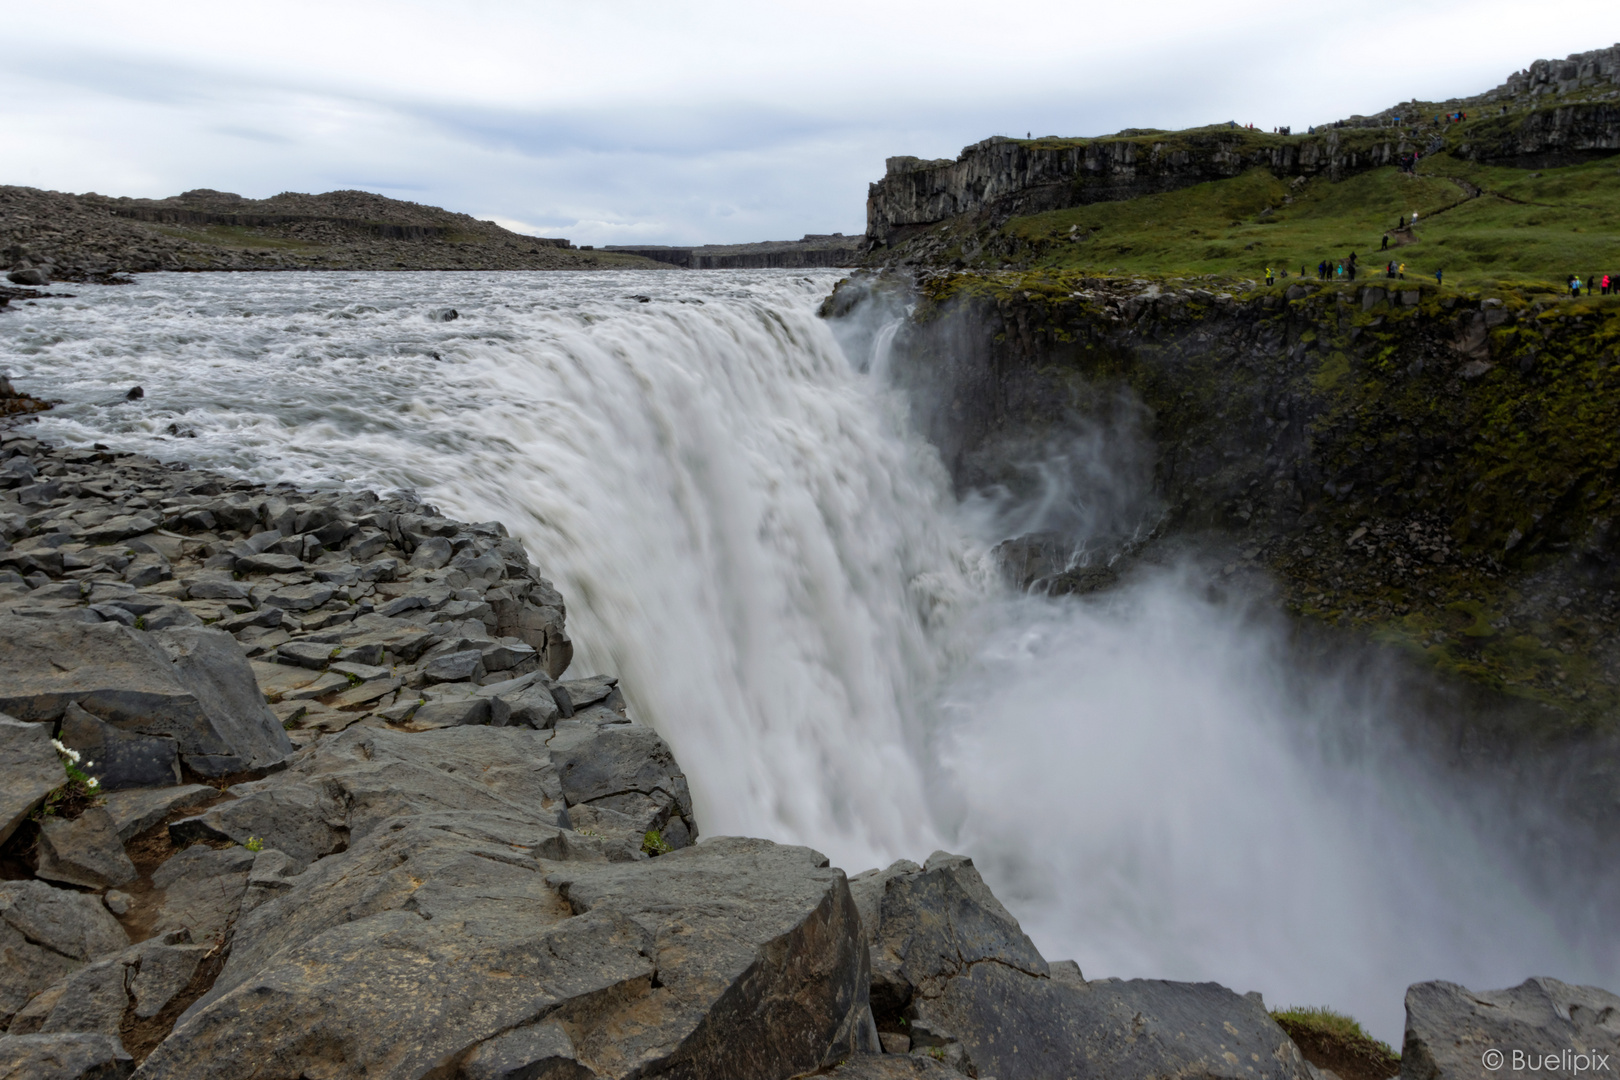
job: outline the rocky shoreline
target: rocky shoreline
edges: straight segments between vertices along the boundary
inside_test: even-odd
[[[1075,963],[1046,961],[965,858],[945,853],[848,877],[815,851],[752,838],[699,838],[687,782],[665,742],[631,716],[614,678],[572,677],[564,600],[499,523],[457,523],[411,497],[264,486],[137,455],[46,445],[15,421],[0,430],[0,1059],[0,1077],[797,1077],[1322,1077],[1258,999],[1214,984],[1084,978]],[[1475,1076],[1480,1045],[1620,1053],[1612,993],[1539,979],[1493,995],[1430,982],[1409,991],[1405,1077]]]

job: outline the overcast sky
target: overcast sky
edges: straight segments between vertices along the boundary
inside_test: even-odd
[[[0,35],[0,183],[157,198],[204,186],[261,198],[280,192],[359,188],[470,213],[522,231],[592,243],[740,242],[864,228],[864,194],[891,154],[946,157],[991,134],[1099,135],[1130,126],[1177,128],[1227,120],[1298,128],[1408,100],[1480,93],[1537,58],[1563,56],[1620,42],[1620,10],[1603,3],[1561,5],[1539,0],[1364,0],[1360,4],[1155,1],[982,3],[820,0],[816,3],[410,2],[82,2],[8,5]]]

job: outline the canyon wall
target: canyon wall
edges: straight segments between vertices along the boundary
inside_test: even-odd
[[[1192,547],[1221,567],[1217,581],[1268,591],[1304,625],[1349,630],[1485,696],[1423,737],[1435,752],[1468,760],[1496,760],[1505,747],[1552,746],[1553,780],[1588,821],[1613,819],[1612,782],[1620,764],[1612,717],[1620,703],[1620,531],[1614,528],[1620,456],[1608,434],[1620,420],[1620,365],[1615,364],[1620,311],[1547,299],[1438,293],[1432,285],[1382,279],[1348,288],[1304,283],[1236,292],[1210,282],[1002,273],[927,276],[912,294],[902,274],[843,283],[824,311],[836,320],[872,310],[892,290],[916,305],[893,339],[889,370],[911,400],[913,420],[940,451],[961,495],[1001,491],[1029,501],[1057,473],[1080,477],[1071,499],[1114,503],[1137,518],[1080,545],[1060,528],[1012,538],[1001,551],[1019,584],[1047,592],[1082,592],[1109,585],[1138,560],[1173,559]],[[1118,476],[1139,467],[1153,500],[1118,499]],[[1571,764],[1566,740],[1580,741],[1586,764]]]
[[[1236,175],[1261,165],[1280,177],[1323,176],[1336,180],[1373,168],[1396,164],[1406,155],[1448,151],[1476,160],[1546,168],[1620,148],[1620,46],[1556,61],[1539,61],[1487,94],[1444,102],[1407,102],[1371,116],[1356,116],[1298,134],[1281,135],[1225,124],[1176,132],[1132,128],[1106,137],[1017,139],[994,137],[964,148],[955,160],[889,157],[884,178],[869,186],[867,234],[876,245],[888,245],[925,226],[971,212],[1007,217],[1165,192]],[[1434,124],[1434,118],[1460,111],[1469,112],[1467,124]]]

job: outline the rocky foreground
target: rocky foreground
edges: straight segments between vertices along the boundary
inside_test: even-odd
[[[0,892],[0,1078],[388,1078],[911,1077],[1307,1078],[1320,1076],[1258,1000],[1214,984],[1084,978],[1075,963],[1046,961],[965,858],[944,853],[848,877],[815,851],[748,838],[698,838],[688,786],[665,742],[631,717],[612,677],[564,678],[572,656],[562,599],[500,525],[453,522],[412,498],[267,487],[99,448],[52,448],[17,427],[0,433]],[[1490,995],[1432,982],[1409,991],[1404,1077],[1475,1077],[1484,1049],[1620,1054],[1620,997],[1540,978]]]

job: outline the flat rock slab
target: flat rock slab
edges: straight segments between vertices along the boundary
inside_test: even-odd
[[[1455,983],[1436,981],[1409,986],[1405,1000],[1407,1017],[1402,1056],[1401,1080],[1453,1080],[1491,1075],[1576,1075],[1573,1058],[1585,1055],[1587,1059],[1581,1073],[1597,1076],[1620,1069],[1620,996],[1600,988],[1568,984],[1540,976],[1508,989],[1475,992]],[[1503,1055],[1496,1068],[1481,1069],[1491,1064],[1484,1056],[1493,1050]],[[1594,1065],[1592,1054],[1607,1057],[1606,1069]]]
[[[488,812],[554,826],[564,805],[562,787],[545,746],[545,732],[477,727],[407,734],[379,728],[356,728],[323,740],[283,772],[230,789],[237,798],[170,826],[171,834],[182,842],[211,836],[244,844],[254,836],[305,865],[367,835],[387,821],[405,815],[453,810]]]
[[[123,790],[108,793],[104,808],[112,820],[118,836],[125,843],[162,822],[172,811],[201,803],[219,796],[219,791],[211,786],[194,784],[170,787]]]
[[[285,892],[242,916],[224,972],[142,1067],[155,1080],[216,1077],[219,1061],[230,1060],[243,1080],[289,1076],[405,1078],[451,1068],[460,1076],[624,1077],[667,1074],[696,1077],[785,1077],[815,1069],[868,1046],[867,974],[858,921],[843,875],[812,850],[727,838],[654,860],[628,864],[576,862],[566,832],[487,813],[446,813],[395,821],[306,872]]]
[[[296,557],[283,554],[253,554],[237,559],[235,566],[237,570],[244,574],[281,574],[298,572],[304,570],[304,563]]]
[[[1209,1080],[1313,1080],[1314,1075],[1296,1047],[1259,1002],[1214,983],[1191,984],[1154,980],[1099,980],[1080,988],[1050,979],[1036,979],[998,964],[979,964],[945,983],[941,996],[917,1002],[916,1015],[930,1027],[960,1039],[968,1060],[980,1075],[1015,1080],[1062,1076],[1101,1076],[1116,1080],[1154,1080],[1165,1075]]]
[[[24,721],[57,721],[71,704],[121,730],[173,738],[187,763],[206,776],[274,765],[292,752],[285,734],[266,706],[238,645],[228,634],[214,629],[187,627],[148,633],[113,623],[87,624],[63,617],[46,619],[0,615],[0,710]]]
[[[222,939],[238,915],[257,854],[242,847],[218,849],[203,845],[195,845],[168,859],[152,875],[153,885],[163,893],[155,924],[160,931],[187,931],[192,940],[211,943]]]
[[[59,755],[50,744],[51,732],[48,725],[22,722],[0,713],[0,842],[4,842],[41,803],[48,793],[65,783],[67,778]]]

